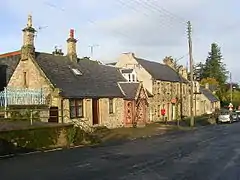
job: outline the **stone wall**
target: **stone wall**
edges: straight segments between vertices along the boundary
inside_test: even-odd
[[[107,98],[103,98],[99,99],[99,124],[95,126],[105,126],[109,128],[116,128],[121,127],[123,126],[124,110],[124,100],[121,98],[114,98],[113,101],[114,109],[113,107],[114,112],[113,114],[109,114],[109,99]],[[70,119],[70,113],[69,100],[64,98],[63,103],[63,109],[64,123],[71,123],[73,122],[80,123],[80,125],[85,127],[86,128],[92,127],[93,125],[92,104],[92,99],[83,99],[83,110],[84,118]]]
[[[46,97],[49,97],[54,88],[53,87],[47,79],[47,78],[44,77],[44,75],[34,62],[29,58],[28,60],[20,61],[11,78],[7,86],[9,87],[18,88],[40,89],[42,88],[44,93]],[[25,77],[24,73],[26,73],[26,83],[25,85],[24,75]]]
[[[198,116],[209,113],[213,112],[217,109],[220,109],[220,101],[214,102],[209,101],[209,100],[205,95],[201,94],[197,94],[196,97],[196,101],[194,96],[194,115]]]
[[[163,120],[163,118],[161,114],[161,109],[164,108],[166,109],[166,116],[169,121],[177,119],[180,115],[181,107],[180,107],[182,103],[183,116],[188,116],[189,112],[188,86],[187,84],[182,84],[182,102],[181,104],[180,87],[181,87],[180,83],[176,82],[156,81],[154,81],[153,86],[153,97],[149,99],[150,101],[150,107],[149,111],[150,115],[150,120],[153,121],[159,121]],[[179,103],[174,104],[171,100],[175,98],[177,98]]]
[[[100,122],[100,126],[105,126],[109,128],[116,128],[123,127],[124,125],[124,100],[121,98],[114,98],[113,101],[113,106],[114,104],[113,110],[113,114],[109,114],[109,99],[107,98],[102,98],[104,99],[100,99],[99,104],[99,110]]]

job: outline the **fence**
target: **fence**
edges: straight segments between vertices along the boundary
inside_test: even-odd
[[[45,108],[37,109],[19,107],[19,108],[15,107],[11,107],[6,110],[4,109],[0,109],[0,132],[1,130],[1,123],[6,122],[13,124],[16,126],[19,124],[28,125],[32,125],[51,124],[57,124],[68,123],[73,124],[78,127],[86,131],[91,132],[95,129],[94,128],[88,124],[88,120],[83,120],[79,119],[71,120],[70,117],[70,113],[69,109],[61,109],[49,107],[46,106]]]
[[[37,90],[27,89],[6,88],[5,88],[4,91],[0,92],[0,107],[6,106],[4,107],[6,107],[9,105],[42,105],[46,103],[45,101],[45,97],[43,92],[42,89]]]

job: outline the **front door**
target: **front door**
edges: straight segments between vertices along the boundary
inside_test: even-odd
[[[134,123],[134,119],[133,112],[134,106],[133,101],[125,101],[125,108],[126,122],[125,121],[126,126],[132,126]]]
[[[137,107],[137,113],[136,111],[137,115],[136,113],[137,119],[137,124],[141,125],[145,125],[146,121],[146,106],[145,99],[142,99],[138,102]]]
[[[92,113],[93,119],[93,125],[99,124],[99,103],[98,99],[93,99],[92,102],[92,111],[93,115]]]

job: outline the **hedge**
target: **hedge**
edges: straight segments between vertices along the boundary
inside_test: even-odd
[[[46,127],[41,127],[26,129],[19,130],[3,131],[0,132],[0,155],[13,154],[24,152],[29,152],[54,148],[59,147],[66,147],[83,144],[91,144],[99,142],[99,139],[92,134],[87,133],[79,128],[73,127],[73,125],[68,125],[62,126],[58,126]]]

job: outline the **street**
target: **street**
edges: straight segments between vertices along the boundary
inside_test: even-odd
[[[34,154],[5,159],[0,160],[0,174],[1,180],[17,180],[21,179],[28,180],[50,180],[54,179],[63,180],[100,180],[104,179],[115,180],[156,180],[236,180],[240,179],[240,123],[227,124],[203,127],[193,131],[177,132],[155,137],[137,140],[115,144],[96,147],[78,148],[52,152]]]

